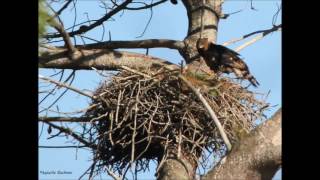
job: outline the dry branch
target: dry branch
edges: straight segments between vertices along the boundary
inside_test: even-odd
[[[38,117],[39,122],[40,121],[47,122],[89,122],[90,120],[90,119],[83,117],[45,117],[42,116]]]
[[[66,46],[69,52],[69,56],[72,57],[72,55],[76,50],[73,44],[72,43],[69,35],[65,30],[62,23],[63,22],[59,23],[55,18],[51,18],[49,22],[50,25],[52,26],[59,32],[63,39],[65,43],[65,48]]]
[[[153,3],[151,3],[151,4],[140,7],[127,7],[124,9],[131,10],[141,10],[151,8],[155,6],[159,5],[167,1],[168,0],[160,0],[160,1]]]
[[[78,141],[88,147],[93,148],[91,149],[96,149],[96,145],[89,142],[85,140],[80,136],[75,133],[69,129],[67,128],[61,127],[50,122],[46,121],[44,121],[45,123],[54,128],[59,130],[61,132],[71,136]]]
[[[233,39],[222,44],[222,45],[227,46],[233,43],[235,43],[239,41],[243,40],[253,35],[261,33],[260,35],[254,38],[254,39],[258,39],[254,41],[254,42],[273,32],[280,30],[282,26],[282,24],[274,26],[273,27],[269,29],[256,31],[245,35],[240,38]],[[241,49],[237,49],[237,51],[239,51],[245,47],[241,48],[243,45],[239,47],[237,48],[240,48]]]
[[[95,96],[93,96],[84,92],[80,90],[70,86],[64,83],[51,79],[47,77],[45,77],[41,75],[39,75],[39,78],[43,80],[48,82],[53,83],[61,87],[64,87],[73,91],[80,94],[91,98],[95,98]]]
[[[67,34],[71,37],[75,36],[76,35],[84,33],[100,25],[102,25],[102,23],[106,21],[112,17],[114,15],[125,8],[128,4],[132,2],[132,0],[127,0],[122,3],[122,4],[118,6],[114,9],[112,10],[104,16],[90,25],[85,28],[86,29],[81,29],[71,32],[67,32]],[[49,34],[44,36],[46,38],[57,38],[61,37],[61,34]]]
[[[178,49],[182,49],[186,46],[185,45],[183,41],[164,39],[145,39],[147,40],[119,41],[110,41],[102,42],[76,46],[77,48],[84,49],[109,49],[128,48],[163,48]]]
[[[39,66],[42,68],[72,69],[76,70],[83,69],[92,70],[93,67],[99,70],[120,70],[122,65],[133,69],[147,69],[156,66],[170,65],[171,63],[162,59],[146,55],[136,53],[121,51],[116,51],[104,49],[93,49],[91,50],[82,50],[77,54],[75,56],[75,61],[70,61],[67,55],[65,50],[57,50],[44,53],[39,57]]]
[[[251,40],[236,48],[235,51],[239,52],[240,51],[246,47],[252,44],[261,39],[267,35],[275,31],[277,31],[281,29],[281,25],[277,26],[276,26],[269,31],[266,31],[252,39]]]

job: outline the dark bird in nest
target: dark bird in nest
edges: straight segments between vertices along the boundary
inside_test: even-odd
[[[212,70],[216,73],[220,73],[220,72],[229,74],[229,73],[233,72],[238,78],[242,79],[246,79],[250,81],[253,86],[257,87],[259,84],[257,80],[255,79],[253,75],[251,75],[248,67],[244,61],[239,57],[241,55],[236,52],[228,48],[221,45],[218,45],[208,41],[208,38],[202,38],[197,41],[197,48],[200,55],[202,56],[206,63],[210,68]]]

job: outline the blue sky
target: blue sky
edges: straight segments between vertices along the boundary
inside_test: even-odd
[[[115,16],[115,21],[108,21],[105,25],[106,30],[104,40],[109,40],[108,33],[110,31],[112,35],[112,40],[132,40],[154,38],[182,40],[186,37],[188,24],[185,9],[181,2],[175,6],[167,2],[157,7],[153,8],[153,17],[148,28],[143,37],[137,38],[143,31],[150,15],[150,10],[142,11],[125,11],[121,17],[121,12]],[[268,100],[272,105],[278,105],[267,113],[270,117],[281,105],[281,32],[275,32],[241,51],[240,53],[250,68],[251,72],[261,84],[255,91],[265,93],[271,91]],[[268,1],[254,1],[253,4],[257,11],[250,10],[250,2],[245,0],[226,0],[223,6],[223,12],[230,13],[243,9],[243,11],[231,16],[226,20],[220,20],[217,43],[220,44],[231,39],[238,38],[247,33],[272,27],[272,18],[277,9],[277,4],[280,5],[281,1],[270,0]],[[39,148],[39,179],[78,179],[81,174],[90,166],[91,155],[88,151],[80,149],[47,149]],[[60,111],[70,112],[87,107],[91,100],[87,98],[72,92],[69,90],[57,104]],[[76,72],[76,76],[72,86],[79,89],[93,91],[103,79],[96,72],[91,71],[80,70]],[[104,14],[103,10],[97,7],[98,1],[93,1],[77,0],[77,22],[79,23],[87,19],[86,11],[90,19],[96,19]],[[177,51],[163,48],[155,48],[148,51],[150,55],[166,59],[172,62],[177,63],[183,59]],[[39,140],[39,145],[46,145],[50,146],[59,145],[64,145],[72,139],[58,138],[47,140],[46,126],[44,126],[43,132]],[[61,16],[64,21],[65,27],[70,27],[73,23],[73,12],[69,9]],[[95,30],[88,32],[86,36],[100,40],[102,35],[102,28],[100,27]],[[62,175],[43,175],[40,171],[59,171],[57,170],[73,172],[72,174]],[[151,166],[151,171],[143,174],[141,179],[154,179],[154,170]],[[56,93],[56,95],[49,98],[39,106],[44,108],[53,101],[60,93]],[[40,69],[39,74],[46,76],[53,74],[53,70],[48,70]],[[251,38],[229,46],[230,48],[234,48],[249,40]],[[142,52],[146,51],[142,49],[130,50],[127,51]],[[276,24],[281,23],[281,15],[280,13]],[[48,117],[58,115],[53,113],[47,113]],[[39,135],[43,124],[39,123]],[[76,125],[68,124],[72,128],[77,128]],[[65,72],[66,76],[71,72],[67,69]],[[107,178],[106,174],[102,174],[102,178]],[[86,40],[86,43],[92,43],[92,41]],[[39,87],[45,85],[40,82]],[[80,38],[76,42],[81,43]],[[58,109],[54,105],[53,110]],[[274,179],[280,179],[279,175]]]

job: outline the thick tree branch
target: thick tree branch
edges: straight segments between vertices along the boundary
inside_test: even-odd
[[[90,122],[90,119],[89,119],[85,117],[38,117],[38,120],[44,122]]]
[[[179,50],[184,48],[185,46],[184,42],[182,41],[171,40],[165,39],[146,39],[146,40],[126,41],[110,41],[102,42],[76,46],[77,48],[84,49],[109,49],[128,48],[164,48],[177,49]]]
[[[146,55],[136,53],[120,51],[116,51],[105,49],[94,49],[90,50],[84,50],[78,51],[74,56],[76,60],[72,61],[69,60],[65,50],[52,50],[43,53],[39,58],[39,67],[42,68],[72,69],[76,70],[80,69],[84,69],[91,70],[94,68],[100,70],[119,70],[124,66],[128,67],[132,69],[149,68],[166,65],[170,65],[177,66],[162,59]]]
[[[234,146],[230,154],[225,157],[215,168],[207,173],[201,180],[208,180],[235,179],[265,180],[271,179],[279,168],[281,164],[281,120],[282,112],[281,114],[281,107],[269,120],[265,122],[255,129],[249,134],[241,139],[239,143]]]

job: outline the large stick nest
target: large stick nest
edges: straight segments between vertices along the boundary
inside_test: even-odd
[[[98,98],[91,103],[97,106],[87,111],[86,116],[90,118],[94,128],[97,130],[95,136],[98,149],[95,152],[96,159],[100,161],[100,165],[111,167],[119,172],[130,165],[130,163],[135,162],[139,170],[146,168],[150,160],[163,160],[170,151],[180,155],[187,157],[196,163],[201,156],[204,156],[206,150],[210,152],[221,150],[225,150],[225,145],[213,121],[206,110],[203,105],[191,90],[178,77],[176,72],[162,72],[156,74],[152,71],[138,73],[124,70],[112,78],[112,80],[104,83],[96,90],[95,94]],[[186,77],[196,88],[201,88],[201,92],[219,119],[228,137],[232,143],[236,142],[242,134],[248,132],[254,127],[255,121],[261,119],[263,115],[262,111],[267,105],[263,102],[256,99],[254,94],[228,78],[222,78],[207,80],[200,79],[190,75]]]

